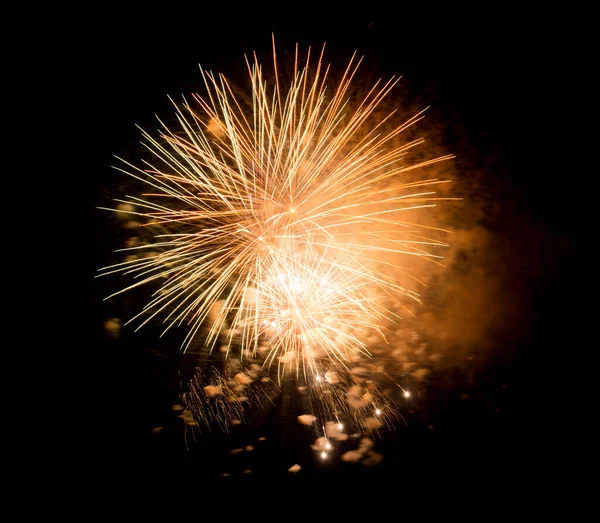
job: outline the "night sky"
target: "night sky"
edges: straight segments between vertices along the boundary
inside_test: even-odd
[[[538,153],[528,139],[534,131],[529,110],[535,103],[536,84],[532,73],[535,45],[527,38],[526,20],[495,13],[471,17],[456,13],[429,18],[404,11],[335,21],[270,20],[256,16],[234,22],[196,10],[161,19],[159,12],[147,17],[123,16],[117,12],[100,13],[97,28],[80,34],[87,47],[86,59],[74,60],[83,88],[78,98],[87,123],[85,183],[89,204],[87,219],[91,227],[88,271],[85,275],[89,310],[85,322],[92,367],[89,450],[101,466],[134,474],[145,471],[160,478],[165,470],[179,478],[201,478],[208,482],[284,479],[292,481],[345,479],[410,483],[416,477],[452,482],[458,475],[472,480],[517,477],[524,482],[538,473],[540,424],[532,398],[536,380],[533,363],[538,354],[564,344],[567,336],[559,326],[567,288],[563,278],[570,245],[565,228],[551,201],[556,192],[532,157]],[[457,158],[456,170],[463,171],[471,193],[483,210],[476,223],[482,251],[465,248],[466,263],[485,264],[477,279],[463,274],[458,284],[466,287],[490,313],[465,312],[464,321],[474,323],[470,341],[462,344],[450,367],[438,371],[422,386],[424,399],[406,415],[407,423],[375,440],[384,458],[380,465],[342,464],[321,465],[305,442],[311,439],[295,420],[296,412],[279,405],[264,417],[260,430],[269,435],[263,449],[254,441],[254,451],[245,453],[239,465],[227,450],[250,443],[241,437],[204,434],[186,443],[171,405],[177,404],[178,355],[160,353],[156,328],[134,333],[125,327],[117,340],[105,334],[104,321],[120,313],[119,306],[101,300],[116,283],[93,279],[97,269],[109,261],[120,237],[107,213],[95,209],[117,196],[121,175],[111,168],[113,155],[135,157],[139,140],[136,124],[147,129],[155,125],[155,114],[169,114],[168,97],[202,90],[198,65],[233,76],[243,73],[243,56],[254,51],[268,60],[273,32],[278,50],[292,51],[295,43],[319,49],[326,41],[328,61],[343,66],[354,51],[364,56],[363,72],[370,78],[402,75],[401,90],[414,102],[431,106],[431,119],[442,128],[444,144]],[[294,476],[286,470],[300,460],[304,468]],[[124,309],[133,311],[138,304],[127,300]],[[449,306],[461,309],[460,301]]]

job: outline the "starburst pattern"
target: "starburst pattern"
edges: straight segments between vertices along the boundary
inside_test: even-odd
[[[380,105],[399,81],[378,82],[357,101],[352,85],[361,61],[353,57],[338,82],[332,82],[329,68],[323,65],[323,50],[314,65],[309,52],[303,66],[297,48],[290,81],[285,80],[273,46],[274,74],[266,75],[257,57],[247,60],[251,96],[244,95],[222,75],[201,70],[206,93],[174,105],[177,126],[163,125],[159,137],[142,132],[151,159],[138,166],[124,161],[118,169],[149,187],[143,194],[118,200],[121,211],[135,216],[154,239],[126,249],[130,255],[124,262],[104,268],[101,274],[122,273],[135,277],[134,282],[116,294],[149,284],[155,289],[146,307],[130,321],[138,321],[140,326],[157,319],[167,326],[187,326],[183,350],[198,338],[203,340],[210,351],[224,343],[226,353],[261,355],[266,366],[276,363],[281,373],[289,367],[309,378],[322,374],[323,366],[344,370],[353,355],[370,355],[364,339],[374,332],[385,338],[384,324],[396,321],[405,301],[419,301],[420,281],[410,274],[402,260],[408,258],[437,263],[448,244],[438,238],[445,230],[414,221],[419,211],[437,204],[436,186],[448,181],[435,178],[408,179],[408,173],[451,158],[450,154],[407,164],[407,154],[424,140],[401,141],[403,134],[423,117],[423,111],[393,126],[395,111],[381,115]]]

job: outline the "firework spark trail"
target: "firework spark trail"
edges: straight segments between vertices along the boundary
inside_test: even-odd
[[[187,389],[182,395],[182,400],[185,407],[183,418],[185,422],[186,428],[202,431],[202,426],[209,430],[216,423],[224,432],[228,432],[231,425],[243,422],[246,418],[246,414],[249,407],[264,406],[265,402],[270,404],[277,394],[276,386],[265,374],[261,367],[256,364],[251,365],[246,368],[241,365],[239,360],[227,360],[224,372],[220,372],[213,366],[207,374],[198,369],[187,385]]]
[[[137,281],[110,297],[146,284],[159,284],[150,301],[131,321],[141,320],[138,328],[158,318],[169,327],[188,325],[183,350],[206,329],[206,345],[212,351],[224,337],[228,354],[236,349],[256,351],[267,346],[266,365],[277,362],[281,373],[290,366],[306,377],[319,374],[321,358],[337,368],[345,368],[351,354],[369,354],[361,335],[375,330],[383,337],[382,322],[400,317],[384,304],[389,299],[401,307],[404,299],[419,301],[419,280],[410,276],[399,260],[407,256],[438,264],[446,243],[434,237],[444,229],[416,224],[410,218],[414,212],[437,204],[435,186],[448,181],[436,179],[401,182],[404,173],[450,159],[450,154],[404,166],[407,153],[424,142],[420,139],[397,145],[400,135],[423,118],[422,111],[388,131],[394,112],[382,116],[375,112],[400,79],[376,83],[358,104],[349,102],[352,82],[360,64],[353,56],[336,88],[328,88],[329,68],[322,67],[323,51],[312,70],[310,52],[303,67],[296,50],[293,76],[288,86],[284,84],[274,49],[274,80],[265,76],[257,58],[246,61],[251,82],[251,100],[239,95],[224,76],[201,70],[207,95],[193,97],[199,109],[186,102],[176,106],[177,131],[163,124],[159,140],[142,131],[145,146],[155,159],[140,168],[127,162],[119,170],[151,187],[144,195],[116,201],[136,207],[128,212],[143,219],[145,227],[158,231],[153,242],[130,249],[149,253],[103,269],[102,274],[122,273],[134,276]]]
[[[318,418],[346,426],[349,426],[360,431],[373,431],[384,427],[391,428],[401,417],[397,406],[372,379],[361,378],[350,372],[341,372],[330,370],[306,387],[311,410],[318,413]]]

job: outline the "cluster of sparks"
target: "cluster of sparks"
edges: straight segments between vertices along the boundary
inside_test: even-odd
[[[155,285],[151,300],[135,318],[139,327],[153,320],[163,321],[166,330],[179,325],[187,328],[182,348],[186,351],[194,340],[201,337],[210,353],[219,348],[226,356],[259,358],[263,367],[277,369],[278,380],[293,374],[318,394],[325,375],[337,375],[338,400],[326,404],[327,416],[334,420],[349,398],[381,415],[371,396],[357,393],[348,366],[353,357],[370,357],[366,339],[375,334],[385,340],[385,326],[399,319],[405,300],[419,302],[419,280],[411,276],[401,260],[411,258],[438,263],[446,243],[436,238],[448,231],[414,222],[415,211],[437,205],[436,186],[448,181],[432,178],[405,180],[405,174],[452,157],[442,156],[406,165],[407,154],[424,140],[401,141],[401,134],[424,117],[422,112],[390,128],[395,112],[381,116],[378,108],[400,79],[378,82],[357,103],[351,86],[361,62],[353,56],[339,81],[329,87],[330,70],[323,63],[323,51],[314,62],[309,53],[303,66],[297,48],[292,71],[282,70],[273,45],[273,74],[266,75],[256,56],[246,60],[251,84],[250,96],[242,94],[224,76],[201,70],[207,94],[174,105],[178,127],[163,125],[159,139],[143,132],[144,144],[154,159],[139,167],[124,161],[119,169],[147,185],[146,193],[120,200],[117,211],[130,214],[153,233],[153,241],[126,250],[134,254],[121,263],[103,269],[103,274],[122,273],[134,276],[134,282],[116,294],[144,285]],[[232,416],[220,412],[216,418]]]
[[[264,401],[271,401],[277,394],[274,384],[259,365],[253,364],[246,368],[242,367],[239,360],[227,361],[226,369],[222,372],[213,367],[207,375],[198,368],[188,385],[187,390],[183,395],[184,409],[183,418],[187,427],[201,429],[201,425],[209,427],[216,423],[225,432],[229,432],[229,427],[246,421],[246,410],[251,407],[264,407]]]

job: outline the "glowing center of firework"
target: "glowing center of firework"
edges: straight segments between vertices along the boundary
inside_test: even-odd
[[[332,303],[327,300],[335,291],[325,278],[316,279],[310,275],[291,275],[279,272],[275,285],[279,299],[279,307],[278,322],[286,322],[298,330],[303,326],[313,326],[327,322],[327,318],[331,317],[333,313]]]
[[[271,318],[265,319],[263,323],[293,331],[299,335],[305,328],[311,328],[330,323],[329,318],[333,317],[332,305],[327,300],[335,291],[324,277],[318,279],[279,272],[267,287],[263,287],[263,293],[269,298],[263,306]]]

